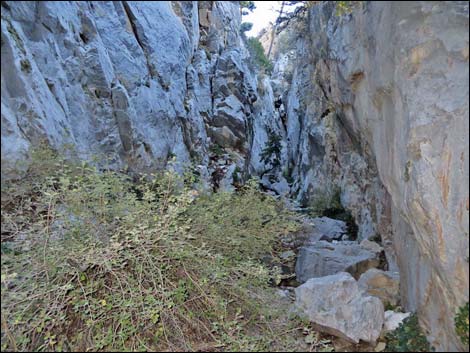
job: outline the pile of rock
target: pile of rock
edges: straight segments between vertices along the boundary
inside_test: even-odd
[[[354,278],[358,279],[361,274],[372,268],[376,268],[379,264],[379,258],[377,254],[363,247],[359,244],[351,241],[335,242],[331,242],[320,240],[308,246],[302,247],[299,252],[298,259],[296,265],[296,273],[299,281],[304,282],[311,278],[321,277],[335,274],[341,272],[349,272]]]
[[[386,306],[397,306],[399,302],[399,274],[377,268],[381,265],[380,259],[383,249],[379,244],[365,239],[360,243],[348,240],[346,223],[324,217],[312,219],[315,225],[311,234],[304,242],[303,246],[299,250],[295,269],[297,280],[303,284],[295,289],[296,299],[296,307],[321,331],[337,336],[353,343],[365,342],[375,343],[384,331],[394,330],[409,314],[397,313],[390,311],[384,311]]]

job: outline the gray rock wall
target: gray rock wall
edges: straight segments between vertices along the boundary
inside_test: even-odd
[[[297,40],[296,58],[284,77],[292,77],[290,86],[281,95],[286,96],[288,163],[292,170],[291,194],[306,205],[317,202],[318,195],[332,194],[337,187],[340,191],[341,203],[352,212],[359,227],[359,238],[364,239],[380,235],[387,253],[390,268],[400,270],[402,302],[407,310],[417,311],[433,345],[442,350],[464,349],[454,332],[454,317],[458,307],[468,300],[469,198],[469,150],[468,93],[469,27],[468,2],[364,2],[350,14],[335,16],[334,4],[330,2],[312,7],[304,24],[304,36]]]
[[[165,167],[169,159],[175,157],[178,170],[191,163],[199,165],[202,174],[208,177],[214,172],[208,153],[209,146],[214,142],[232,151],[247,151],[245,122],[252,113],[251,105],[256,99],[256,76],[247,68],[248,53],[239,34],[241,18],[238,2],[188,2],[184,1],[162,2],[33,2],[2,2],[1,40],[2,154],[2,178],[19,176],[26,166],[30,149],[43,141],[60,150],[69,147],[80,159],[109,158],[109,167],[142,171]],[[244,153],[239,153],[234,159],[243,169],[245,164]],[[218,177],[224,178],[223,169]]]

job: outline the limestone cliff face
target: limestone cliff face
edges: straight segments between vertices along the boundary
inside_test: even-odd
[[[213,172],[222,181],[227,173],[237,165],[244,170],[247,135],[245,124],[252,113],[252,104],[256,99],[256,80],[246,64],[248,54],[239,35],[241,16],[238,2],[127,2],[16,2],[2,2],[1,36],[2,158],[2,177],[14,177],[24,167],[30,148],[44,141],[58,149],[68,148],[81,159],[108,158],[110,167],[142,171],[165,167],[169,159],[175,157],[177,169],[189,164],[197,165],[201,174],[208,179]],[[236,155],[214,167],[208,149],[215,142]]]
[[[240,7],[236,1],[108,2],[1,2],[1,138],[2,178],[18,177],[25,169],[30,149],[43,141],[82,159],[108,157],[109,167],[143,171],[166,167],[175,158],[177,170],[191,164],[216,187],[229,189],[246,174],[258,175],[266,188],[294,198],[306,206],[339,192],[342,205],[351,211],[359,228],[359,239],[381,236],[391,268],[400,270],[402,302],[407,310],[417,310],[433,344],[443,350],[463,349],[455,335],[453,318],[458,307],[468,300],[469,196],[469,145],[468,98],[469,22],[467,2],[365,2],[350,14],[336,17],[333,1],[311,7],[305,21],[294,25],[274,43],[275,67],[271,77],[250,70],[249,54],[240,35]]]
[[[285,128],[277,133],[285,138],[287,158],[282,166],[289,174],[291,194],[306,205],[315,201],[315,196],[340,190],[342,204],[352,212],[359,227],[359,238],[365,238],[380,235],[386,248],[390,267],[398,268],[401,274],[402,302],[408,310],[417,310],[433,344],[442,350],[463,349],[454,333],[454,318],[457,308],[468,300],[469,198],[469,151],[468,92],[469,29],[468,2],[368,2],[348,15],[336,16],[332,2],[310,8],[303,30],[304,35],[296,40],[296,49],[278,53],[276,75],[282,75],[291,84],[274,90],[274,97],[283,97],[283,107],[287,113]]]

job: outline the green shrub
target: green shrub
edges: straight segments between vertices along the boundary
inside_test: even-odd
[[[213,144],[209,146],[209,152],[215,155],[216,156],[222,156],[226,153],[223,147],[216,143]]]
[[[353,12],[353,10],[362,6],[363,1],[336,1],[336,14],[337,16],[341,16],[345,14],[349,14]]]
[[[387,351],[392,352],[427,352],[431,351],[431,348],[419,325],[418,319],[416,314],[414,314],[404,320],[397,329],[386,336],[387,342]]]
[[[256,10],[256,6],[253,1],[240,1],[240,6],[242,14],[245,15],[249,14],[249,12],[252,12],[255,8]]]
[[[264,69],[266,72],[270,73],[273,68],[272,62],[268,59],[264,52],[264,50],[261,43],[258,39],[254,37],[250,37],[247,41],[248,51],[249,49],[250,54],[253,59],[254,63],[260,68]]]
[[[24,45],[24,44],[21,38],[15,29],[12,25],[10,21],[6,19],[6,24],[7,30],[10,34],[12,38],[15,42],[18,48],[19,48],[23,55],[26,55],[26,51]]]
[[[331,189],[325,189],[324,191],[318,190],[314,193],[312,197],[307,203],[311,215],[315,217],[321,216],[329,216],[325,212],[334,213],[340,213],[344,211],[340,198],[341,194],[341,189],[335,187]],[[331,218],[334,215],[330,215]]]
[[[253,1],[240,1],[240,7],[242,8],[246,8],[250,11],[254,11],[252,10],[256,9],[256,6]]]
[[[21,69],[22,71],[26,73],[31,73],[32,69],[31,64],[28,59],[23,59],[20,61]]]
[[[244,351],[297,349],[295,334],[300,322],[286,317],[286,309],[280,304],[272,305],[276,300],[274,289],[267,286],[272,274],[259,258],[274,250],[279,235],[298,229],[297,221],[275,199],[259,192],[251,181],[237,193],[198,194],[180,176],[167,172],[143,176],[134,182],[127,175],[109,170],[100,171],[86,163],[70,164],[53,151],[45,150],[34,154],[28,177],[21,180],[2,184],[2,246],[1,267],[2,351],[62,351],[211,350]]]
[[[251,30],[253,26],[253,23],[247,22],[243,22],[240,27],[240,32],[243,33],[247,32]]]
[[[454,320],[455,324],[456,332],[460,339],[463,344],[467,346],[469,345],[469,302],[465,303],[467,304],[462,305],[459,309],[457,314]]]
[[[289,184],[293,184],[294,182],[294,177],[292,175],[292,169],[289,167],[285,167],[282,173],[283,176]]]
[[[410,180],[410,176],[412,164],[412,161],[408,160],[405,166],[404,177],[405,182],[408,182]]]

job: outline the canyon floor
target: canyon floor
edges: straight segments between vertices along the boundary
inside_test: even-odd
[[[375,343],[358,345],[319,330],[294,303],[300,277],[317,276],[299,264],[302,251],[323,243],[334,247],[346,243],[349,250],[352,246],[354,235],[346,222],[326,217],[313,217],[290,201],[259,190],[259,181],[254,179],[234,192],[213,192],[199,188],[197,177],[189,173],[182,176],[169,172],[131,177],[123,173],[99,170],[86,163],[70,164],[50,149],[37,152],[28,178],[2,185],[2,351],[186,350],[195,351],[363,351],[384,350],[392,337],[381,336]],[[386,266],[379,254],[383,251],[377,243],[355,245],[364,247],[361,254],[341,254],[344,270],[358,276],[369,268]],[[328,255],[324,260],[330,274],[337,272],[328,261]],[[333,292],[325,292],[321,296],[334,296]]]

